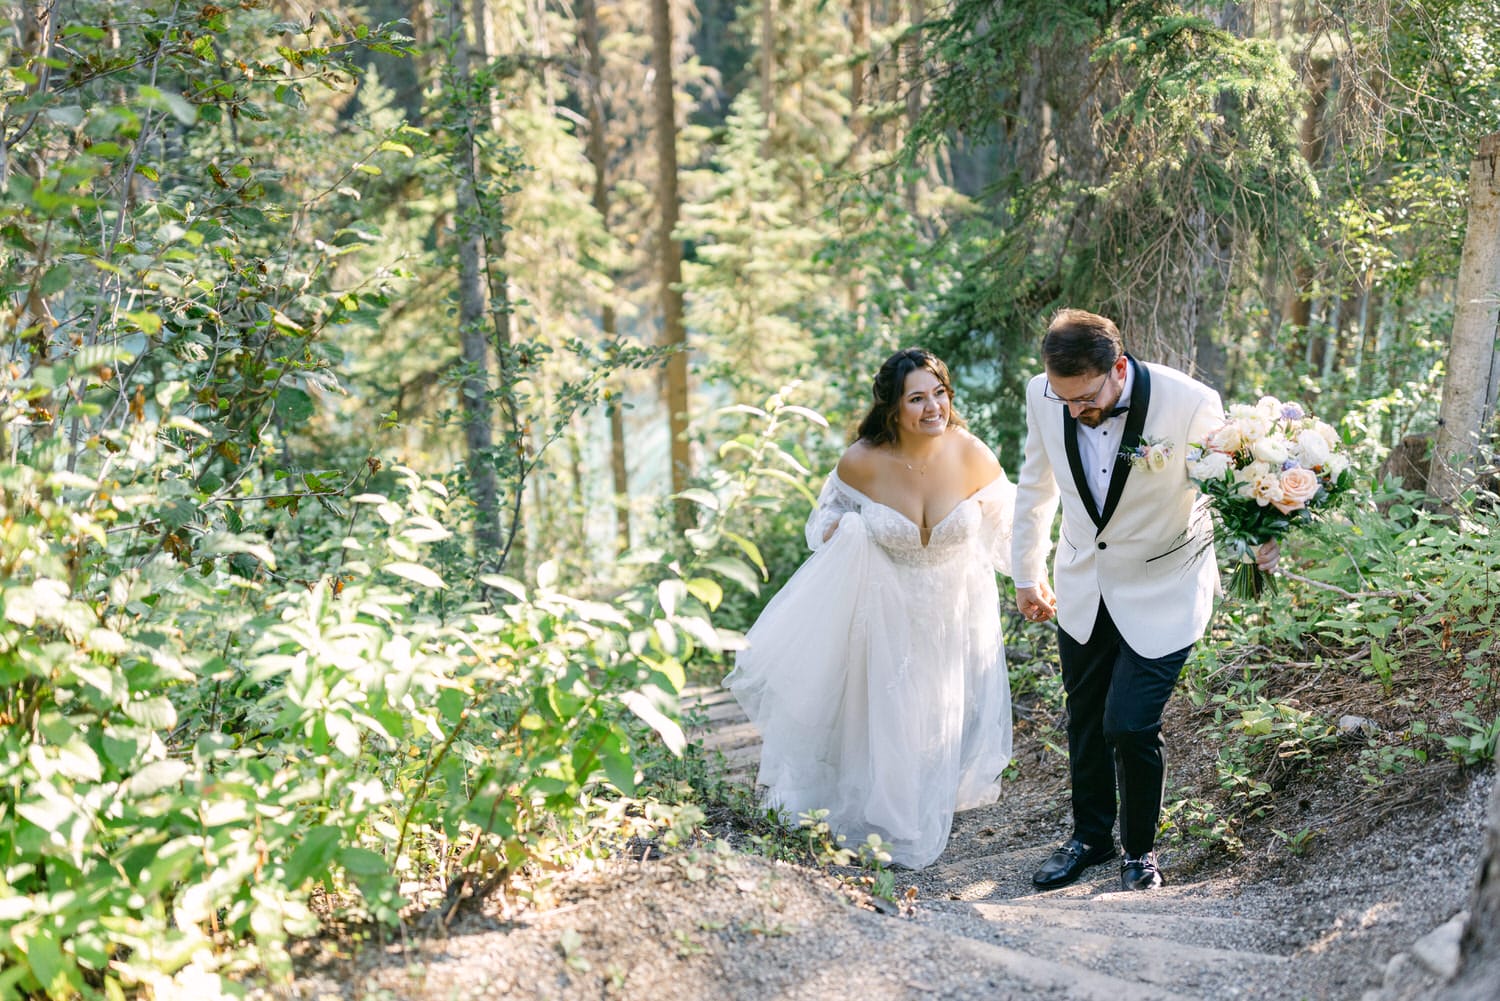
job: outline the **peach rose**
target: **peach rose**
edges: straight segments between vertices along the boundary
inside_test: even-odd
[[[1320,485],[1317,475],[1310,469],[1298,467],[1283,472],[1280,481],[1281,500],[1272,501],[1281,512],[1288,513],[1300,509],[1317,494]]]

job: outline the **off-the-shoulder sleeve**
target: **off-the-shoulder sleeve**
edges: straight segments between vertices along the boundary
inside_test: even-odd
[[[981,542],[995,570],[1008,576],[1012,574],[1012,528],[1014,520],[1017,488],[1001,471],[1001,475],[975,494],[975,498],[980,504],[982,516],[981,527]]]
[[[817,504],[811,513],[806,524],[805,533],[809,548],[815,551],[824,544],[826,532],[846,513],[861,509],[857,493],[843,483],[834,471],[829,474],[820,493]]]

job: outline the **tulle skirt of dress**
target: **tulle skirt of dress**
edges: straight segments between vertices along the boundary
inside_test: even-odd
[[[891,846],[894,862],[917,869],[932,863],[945,848],[954,812],[994,802],[1011,752],[1010,701],[993,568],[960,552],[955,559],[931,565],[898,565],[871,539],[862,516],[846,514],[835,536],[809,559],[769,604],[747,636],[748,646],[725,681],[761,733],[763,744],[759,777],[768,799],[794,822],[799,814],[826,808],[831,828],[854,848],[875,833]]]

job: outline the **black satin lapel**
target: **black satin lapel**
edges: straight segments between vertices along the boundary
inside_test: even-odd
[[[1086,511],[1097,528],[1102,527],[1103,522],[1100,516],[1083,467],[1078,439],[1078,422],[1067,406],[1062,406],[1064,421],[1064,440],[1069,466]]]
[[[1126,456],[1136,448],[1140,441],[1150,401],[1150,379],[1148,369],[1127,355],[1134,372],[1134,383],[1120,450],[1114,465],[1102,515],[1098,521],[1100,527],[1107,523],[1117,506],[1133,464]]]

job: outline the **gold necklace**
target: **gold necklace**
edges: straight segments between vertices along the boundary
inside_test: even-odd
[[[919,466],[914,465],[903,457],[898,453],[893,453],[899,462],[905,466],[910,471],[916,472],[920,476],[925,476],[926,470],[931,460],[924,462]]]

